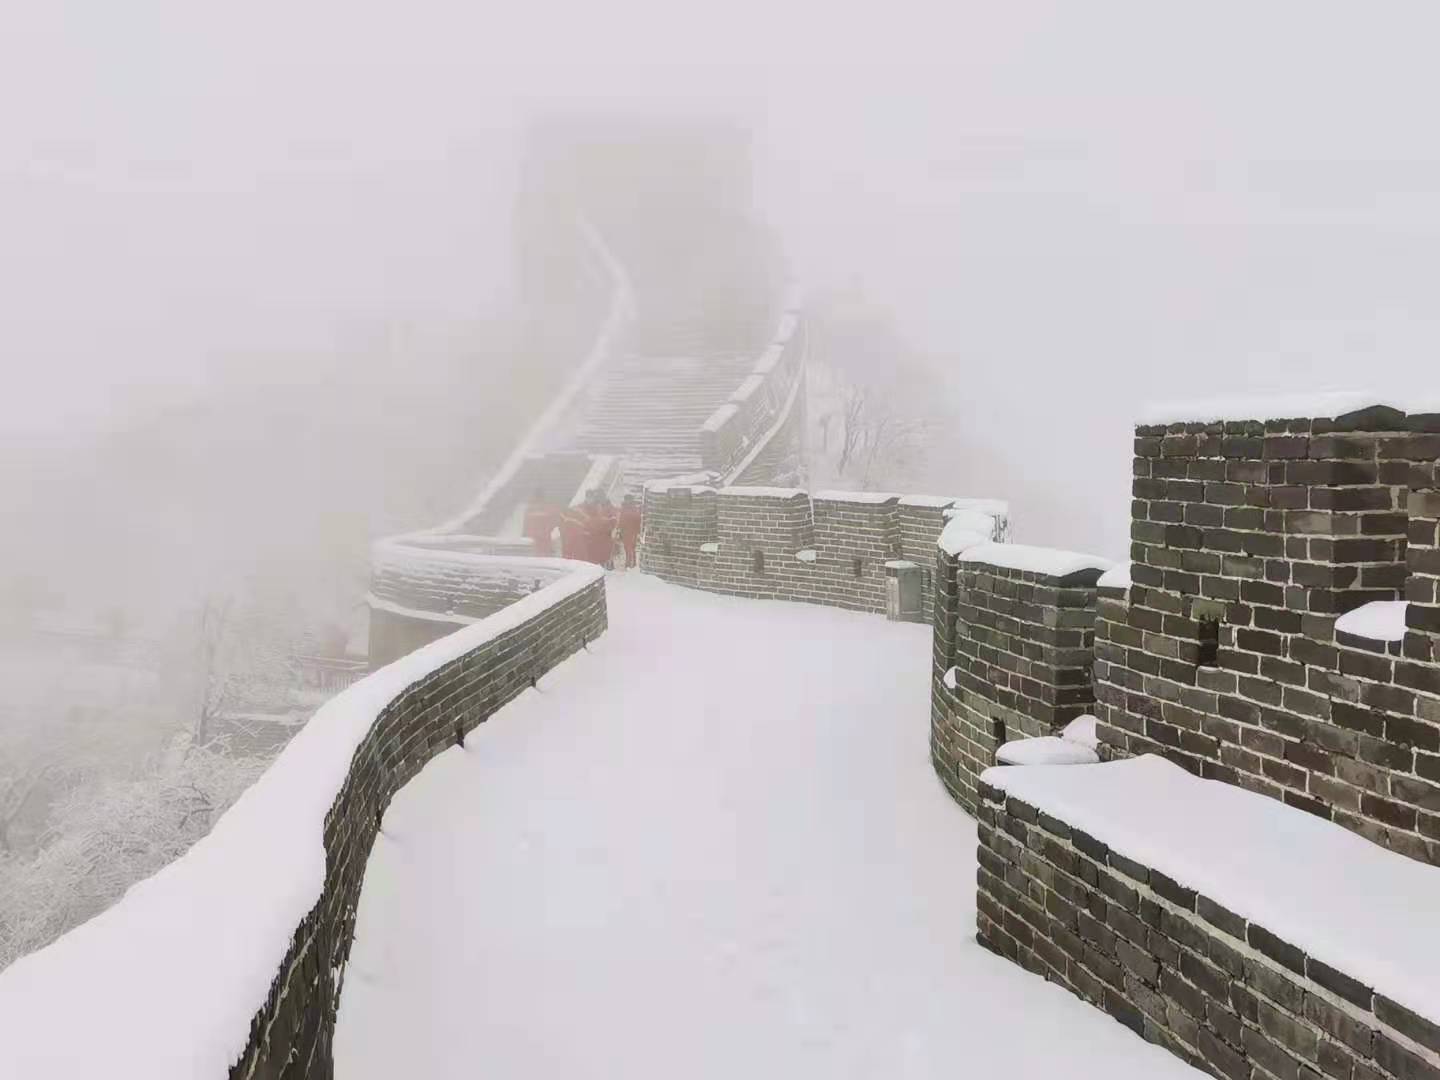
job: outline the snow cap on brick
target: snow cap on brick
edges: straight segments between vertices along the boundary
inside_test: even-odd
[[[1127,589],[1132,585],[1131,574],[1131,564],[1128,560],[1117,564],[1103,574],[1097,582],[1097,586],[1103,588],[1120,588]]]
[[[984,564],[1060,578],[1086,570],[1107,571],[1115,565],[1113,561],[1096,556],[1052,548],[988,542],[967,549],[959,556],[962,562]]]
[[[1160,401],[1144,405],[1137,420],[1139,424],[1208,423],[1227,421],[1338,417],[1377,406],[1391,408],[1401,412],[1440,412],[1440,397],[1432,393],[1387,394],[1371,390],[1318,390],[1286,394],[1241,395],[1178,401]]]

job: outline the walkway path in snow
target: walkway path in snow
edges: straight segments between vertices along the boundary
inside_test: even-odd
[[[1198,1075],[1087,1004],[981,949],[974,941],[975,826],[941,789],[928,761],[929,628],[816,607],[715,597],[631,574],[610,577],[608,634],[427,767],[393,802],[370,861],[338,1023],[336,1054],[339,1080],[496,1077],[503,1080],[785,1077],[947,1077],[1161,1079]]]

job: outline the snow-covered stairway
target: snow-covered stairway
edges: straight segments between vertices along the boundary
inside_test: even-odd
[[[616,454],[625,460],[625,489],[635,491],[648,479],[693,472],[701,468],[699,429],[709,415],[732,394],[748,373],[754,359],[743,356],[728,358],[699,355],[678,356],[630,354],[614,362],[601,378],[599,387],[587,403],[571,448],[592,453]]]

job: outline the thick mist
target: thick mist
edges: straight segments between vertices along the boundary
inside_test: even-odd
[[[123,427],[150,409],[243,387],[279,394],[369,367],[404,334],[453,343],[505,305],[516,132],[530,114],[560,108],[726,111],[756,126],[761,200],[808,287],[852,286],[892,312],[960,408],[970,451],[954,464],[954,488],[1012,497],[1021,537],[1123,553],[1126,426],[1144,399],[1203,393],[1211,380],[1261,389],[1351,382],[1358,358],[1378,385],[1423,372],[1437,335],[1424,284],[1434,273],[1440,159],[1427,114],[1437,81],[1425,51],[1438,19],[1424,4],[1394,3],[1377,12],[1337,3],[1213,4],[1186,14],[1115,0],[1096,4],[902,4],[881,23],[810,4],[683,12],[662,4],[548,5],[501,21],[467,5],[437,4],[404,13],[324,3],[299,12],[265,5],[224,17],[151,1],[114,14],[52,4],[22,11],[5,66],[4,254],[0,258],[10,358],[19,373],[0,408],[8,442],[62,439],[100,425]],[[1072,475],[1052,475],[1060,446]]]
[[[925,410],[924,440],[899,467],[840,479],[1011,500],[1014,540],[1126,556],[1132,422],[1150,400],[1327,388],[1434,393],[1440,340],[1440,143],[1434,134],[1436,9],[1430,4],[1223,0],[1187,10],[1133,0],[919,3],[845,11],[829,5],[534,4],[253,4],[227,11],[159,0],[118,5],[26,2],[7,12],[0,56],[0,313],[5,378],[0,399],[0,630],[7,643],[7,693],[0,696],[0,850],[32,854],[59,822],[105,819],[80,793],[148,778],[201,715],[304,717],[315,698],[273,684],[276,666],[323,648],[337,662],[363,655],[367,549],[375,538],[436,523],[464,508],[584,353],[593,325],[525,302],[516,274],[524,236],[513,224],[526,126],[543,115],[635,113],[730,118],[752,131],[756,201],[816,313],[842,298],[866,318],[826,323],[836,370]],[[251,765],[214,781],[216,807],[242,787]],[[152,788],[134,788],[122,805],[148,806]],[[57,879],[26,877],[41,903]],[[284,731],[247,742],[272,750]]]

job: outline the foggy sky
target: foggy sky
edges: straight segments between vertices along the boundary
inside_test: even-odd
[[[1130,422],[1144,399],[1305,384],[1392,387],[1437,381],[1440,161],[1433,119],[1440,83],[1432,57],[1440,16],[1428,2],[1077,2],[832,5],[255,3],[233,8],[142,0],[122,5],[26,0],[7,16],[0,64],[0,316],[8,373],[0,423],[7,440],[50,438],[205,391],[313,380],[346,358],[349,341],[393,326],[439,337],[506,303],[509,201],[517,129],[537,109],[581,105],[726,110],[758,126],[759,192],[807,286],[854,282],[895,312],[959,408],[974,454],[955,464],[954,493],[1012,497],[1019,539],[1124,555]]]

